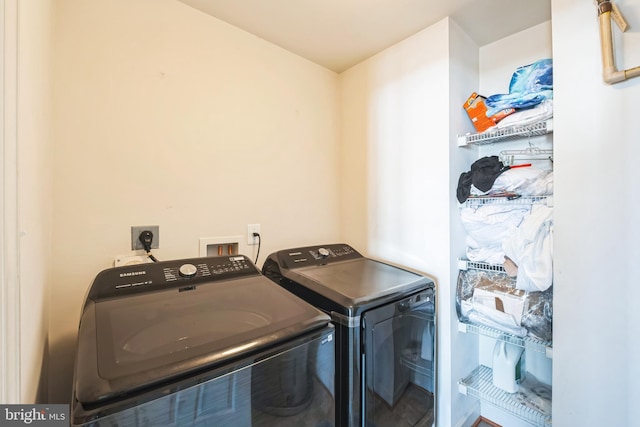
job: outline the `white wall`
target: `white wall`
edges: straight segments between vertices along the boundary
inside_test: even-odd
[[[473,131],[473,126],[462,105],[471,93],[478,91],[479,71],[479,49],[475,42],[455,22],[451,20],[450,35],[450,69],[449,106],[450,114],[448,144],[448,210],[450,218],[449,229],[449,268],[450,286],[439,289],[443,309],[439,312],[440,330],[440,343],[447,343],[442,350],[439,375],[441,383],[447,381],[451,384],[449,394],[440,397],[451,402],[450,415],[452,423],[444,423],[441,417],[438,426],[453,426],[470,425],[479,416],[480,406],[476,398],[463,396],[458,391],[457,381],[468,375],[472,369],[478,365],[478,337],[472,334],[465,334],[457,331],[458,321],[455,305],[458,272],[457,259],[466,258],[464,245],[466,234],[459,217],[459,206],[456,195],[456,190],[460,174],[468,170],[469,166],[479,156],[475,149],[462,149],[457,146],[457,136]],[[446,364],[450,364],[450,370],[446,369]]]
[[[478,89],[483,95],[488,96],[495,94],[509,94],[509,84],[513,73],[518,67],[530,64],[537,60],[553,57],[551,22],[547,21],[543,23],[509,36],[490,44],[483,46],[479,49],[479,66],[480,76]]]
[[[412,268],[434,277],[438,285],[439,357],[438,409],[438,425],[453,425],[452,417],[466,410],[455,385],[459,373],[452,374],[452,364],[457,365],[457,359],[452,357],[451,330],[455,323],[452,317],[452,286],[450,280],[450,205],[454,196],[450,189],[449,148],[456,138],[450,138],[450,101],[451,91],[450,50],[473,47],[471,57],[460,55],[462,65],[456,63],[456,73],[468,75],[467,60],[477,63],[477,48],[453,21],[446,19],[430,27],[357,65],[341,74],[342,118],[342,230],[344,239],[369,256]],[[456,84],[454,91],[467,90],[464,85]]]
[[[555,271],[554,296],[554,335],[553,426],[636,426],[640,417],[638,382],[640,375],[638,365],[640,321],[638,278],[640,274],[638,255],[640,205],[635,190],[640,152],[637,102],[640,97],[640,77],[610,87],[602,81],[599,37],[595,5],[581,0],[555,0],[552,4],[555,101],[554,151],[556,159],[554,217],[555,228],[554,243]],[[629,68],[640,65],[640,1],[626,0],[616,3],[630,23],[630,31],[618,39],[617,56],[619,68]]]
[[[98,271],[111,266],[115,255],[129,252],[131,225],[159,225],[160,248],[153,252],[160,260],[197,256],[199,237],[245,235],[247,223],[261,223],[262,245],[259,264],[269,252],[286,247],[338,240],[338,183],[339,98],[336,74],[174,0],[119,0],[97,1],[57,0],[55,83],[54,270],[51,291],[51,367],[50,402],[68,402],[79,312],[87,288]],[[244,247],[251,258],[256,254]]]
[[[343,123],[342,160],[342,205],[343,237],[368,254],[416,268],[432,267],[438,260],[446,260],[446,255],[430,243],[434,232],[440,241],[446,240],[446,230],[433,224],[447,222],[446,209],[433,209],[434,201],[447,199],[448,192],[445,186],[432,184],[442,177],[442,163],[430,166],[430,162],[438,162],[438,150],[446,158],[448,130],[448,92],[448,47],[446,43],[436,43],[439,37],[447,37],[448,21],[445,20],[372,57],[341,74],[341,87]]]

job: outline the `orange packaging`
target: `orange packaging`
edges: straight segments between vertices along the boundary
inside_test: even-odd
[[[486,97],[480,95],[475,92],[474,91],[464,104],[464,108],[475,127],[478,132],[482,132],[493,126],[505,117],[516,111],[512,108],[502,110],[490,117],[486,117],[487,109],[484,101]]]

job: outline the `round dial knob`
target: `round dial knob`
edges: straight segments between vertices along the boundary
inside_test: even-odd
[[[319,255],[324,258],[328,257],[330,253],[329,252],[326,248],[319,248],[318,251]]]
[[[196,275],[197,271],[197,269],[195,265],[191,264],[184,264],[179,267],[179,272],[180,276],[185,277],[192,277]]]

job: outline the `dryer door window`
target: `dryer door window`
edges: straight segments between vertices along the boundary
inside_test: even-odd
[[[433,290],[429,289],[396,302],[366,312],[363,316],[364,340],[363,367],[365,374],[363,415],[365,419],[365,425],[375,425],[379,427],[403,425],[432,425],[434,418],[434,345],[435,341],[434,302]]]

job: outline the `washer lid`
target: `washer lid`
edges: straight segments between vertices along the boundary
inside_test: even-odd
[[[282,341],[328,324],[329,317],[262,276],[227,281],[207,282],[182,288],[136,294],[121,298],[106,299],[87,306],[80,324],[76,386],[76,397],[83,403],[101,401],[203,367],[218,366],[231,359],[246,356]]]

